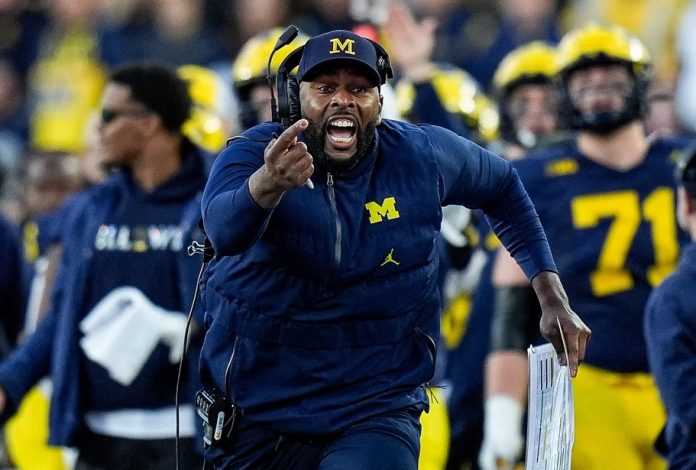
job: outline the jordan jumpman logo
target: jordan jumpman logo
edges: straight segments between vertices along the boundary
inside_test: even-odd
[[[394,263],[395,265],[399,265],[400,263],[393,258],[393,256],[394,248],[392,248],[384,260],[380,265],[380,266],[384,266],[389,263]]]

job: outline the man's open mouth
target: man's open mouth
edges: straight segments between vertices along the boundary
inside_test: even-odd
[[[354,146],[357,139],[357,123],[352,119],[344,117],[337,117],[329,120],[327,127],[327,133],[328,139],[332,146],[338,149],[344,150],[349,149]]]

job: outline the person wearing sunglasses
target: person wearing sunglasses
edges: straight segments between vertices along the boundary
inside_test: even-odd
[[[175,71],[159,64],[133,63],[113,72],[103,94],[101,120],[98,127],[103,165],[109,170],[107,180],[72,199],[64,211],[63,250],[51,308],[33,335],[0,365],[0,405],[4,418],[14,413],[24,394],[40,379],[48,374],[54,382],[49,421],[49,444],[78,448],[77,469],[175,469],[175,438],[180,437],[178,457],[181,468],[197,468],[202,457],[194,450],[194,411],[191,405],[197,374],[196,353],[189,351],[185,359],[181,384],[177,384],[177,366],[182,354],[186,316],[192,301],[199,260],[186,255],[186,248],[198,234],[199,198],[208,174],[205,154],[182,135],[181,128],[190,115],[191,103],[187,82],[178,77]],[[182,405],[176,408],[177,386],[181,389],[179,398]],[[199,343],[194,337],[190,346],[195,349]]]

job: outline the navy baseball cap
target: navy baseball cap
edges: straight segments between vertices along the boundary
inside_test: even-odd
[[[378,60],[376,48],[368,39],[349,31],[343,30],[336,30],[316,36],[308,40],[304,47],[297,73],[297,81],[307,81],[317,72],[320,67],[335,61],[341,61],[348,62],[352,65],[358,65],[375,86],[382,84],[382,77],[377,69]]]

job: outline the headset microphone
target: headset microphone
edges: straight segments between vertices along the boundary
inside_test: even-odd
[[[275,86],[271,72],[271,65],[272,59],[276,51],[289,44],[299,35],[299,29],[295,26],[290,24],[283,32],[278,39],[274,47],[269,56],[267,67],[267,73],[266,78],[271,94],[272,119],[278,122],[278,113],[276,99],[274,90]]]

